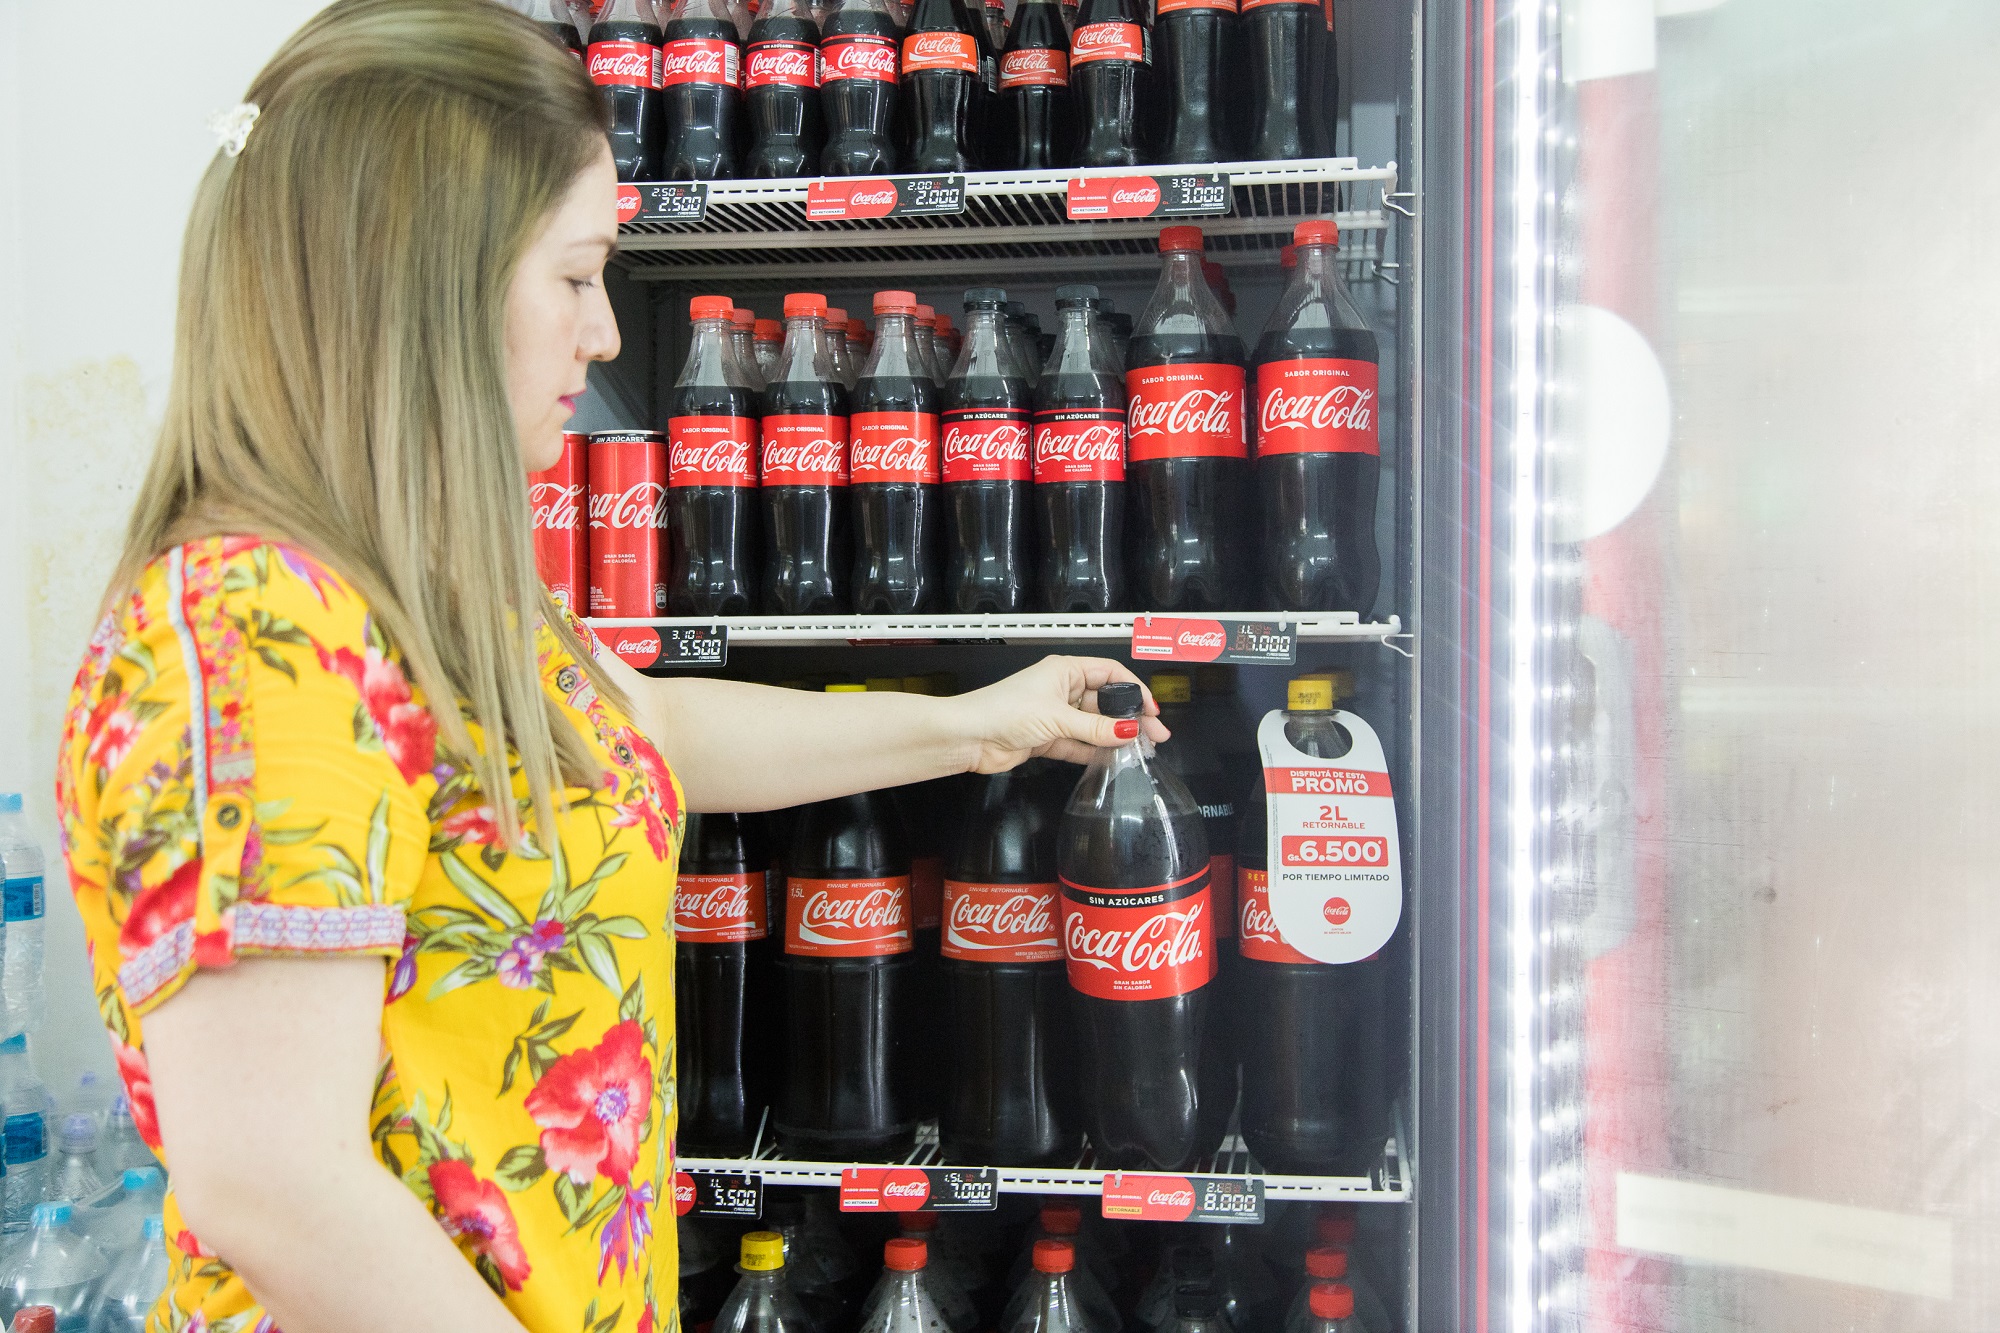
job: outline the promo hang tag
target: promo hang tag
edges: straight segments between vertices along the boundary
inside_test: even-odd
[[[1264,717],[1258,732],[1268,811],[1267,842],[1269,908],[1283,941],[1312,960],[1328,963],[1358,962],[1374,955],[1390,940],[1401,915],[1402,895],[1399,842],[1393,797],[1381,743],[1367,722],[1353,713],[1338,710],[1330,715],[1352,737],[1351,749],[1338,759],[1314,758],[1298,751],[1285,736],[1286,712],[1274,711]]]

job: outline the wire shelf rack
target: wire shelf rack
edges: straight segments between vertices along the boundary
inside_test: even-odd
[[[878,644],[1084,642],[1121,642],[1130,640],[1137,617],[1134,613],[1078,614],[843,616],[767,616],[704,618],[591,618],[586,622],[596,629],[647,628],[662,630],[723,625],[732,644],[789,645],[816,644]],[[1239,614],[1295,625],[1301,641],[1389,642],[1403,635],[1399,616],[1381,622],[1364,622],[1352,612],[1303,614],[1244,612]]]

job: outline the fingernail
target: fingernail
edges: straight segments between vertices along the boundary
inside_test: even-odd
[[[1128,719],[1115,722],[1114,733],[1116,737],[1122,740],[1128,740],[1136,738],[1139,733],[1139,722],[1135,719]]]

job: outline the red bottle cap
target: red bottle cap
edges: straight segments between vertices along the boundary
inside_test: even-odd
[[[865,323],[857,318],[849,320],[846,326],[845,335],[848,341],[864,341],[868,336],[869,332]]]
[[[924,1240],[909,1238],[896,1238],[886,1242],[884,1250],[884,1266],[892,1271],[905,1272],[922,1270],[927,1265],[927,1244]]]
[[[933,319],[933,327],[936,333],[947,335],[953,332],[953,322],[947,313],[936,313]]]
[[[783,308],[786,318],[794,318],[808,316],[824,316],[826,312],[826,299],[823,295],[811,293],[794,293],[785,295]]]
[[[1204,248],[1205,242],[1203,234],[1197,226],[1177,225],[1164,228],[1159,235],[1159,249],[1162,253],[1180,251],[1201,252]]]
[[[1297,265],[1297,254],[1296,245],[1286,244],[1281,249],[1280,256],[1281,270],[1294,270]]]
[[[755,341],[770,342],[782,341],[783,327],[781,321],[768,319],[756,319],[753,336]]]
[[[730,319],[734,308],[732,299],[724,296],[697,296],[690,301],[690,318],[697,320],[710,319]]]
[[[1353,1217],[1322,1215],[1317,1219],[1316,1228],[1317,1239],[1321,1242],[1345,1245],[1354,1241],[1356,1234],[1356,1226]]]
[[[736,327],[754,329],[756,321],[754,314],[749,310],[742,308],[734,308],[731,313],[732,322]]]
[[[1035,1271],[1046,1273],[1066,1273],[1074,1269],[1075,1255],[1073,1244],[1065,1240],[1044,1239],[1035,1242],[1032,1253],[1032,1263]]]
[[[826,323],[831,327],[843,327],[848,319],[847,312],[842,308],[828,306],[825,310],[823,317]]]
[[[1229,286],[1226,273],[1220,264],[1211,260],[1204,260],[1202,265],[1205,279],[1211,287],[1218,290],[1226,290]]]
[[[877,292],[873,299],[873,312],[879,317],[886,314],[905,315],[914,315],[918,308],[914,293],[907,291],[891,290]]]
[[[1299,246],[1312,245],[1335,245],[1338,241],[1338,228],[1335,222],[1322,220],[1300,222],[1294,229],[1294,243]]]
[[[921,322],[934,324],[936,313],[934,307],[924,304],[917,304],[916,309],[916,317]]]
[[[1307,1249],[1305,1256],[1305,1273],[1310,1278],[1320,1280],[1336,1280],[1346,1277],[1348,1258],[1344,1248],[1331,1244],[1319,1244]]]
[[[1315,1284],[1310,1290],[1309,1297],[1310,1312],[1314,1318],[1332,1320],[1351,1318],[1353,1314],[1354,1300],[1352,1288],[1340,1283],[1323,1282]]]
[[[1082,1217],[1080,1208],[1073,1204],[1048,1204],[1042,1208],[1040,1219],[1043,1230],[1057,1236],[1076,1235],[1080,1230]]]
[[[916,1211],[901,1216],[900,1223],[903,1230],[907,1232],[921,1232],[928,1233],[934,1230],[937,1218],[935,1213],[924,1211]]]
[[[34,1305],[19,1310],[15,1315],[11,1325],[12,1333],[56,1333],[56,1312],[51,1305]]]

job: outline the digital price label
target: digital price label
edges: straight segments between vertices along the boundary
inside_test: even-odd
[[[704,220],[709,186],[703,182],[646,182],[619,186],[619,222],[699,222]]]
[[[719,624],[669,626],[663,630],[644,626],[633,626],[596,629],[597,638],[623,661],[636,668],[714,668],[727,665],[727,626]]]
[[[1231,211],[1231,182],[1226,172],[1157,175],[1072,177],[1066,188],[1067,215],[1071,220],[1222,215]]]
[[[1102,1216],[1112,1219],[1233,1224],[1258,1224],[1264,1220],[1263,1181],[1230,1176],[1194,1176],[1112,1173],[1103,1177]]]
[[[991,1211],[997,1208],[998,1174],[996,1169],[886,1167],[882,1168],[848,1168],[843,1172],[839,1207],[844,1211]]]
[[[1384,837],[1286,835],[1281,838],[1281,864],[1291,867],[1330,866],[1352,867],[1357,866],[1382,868],[1388,865],[1388,842]],[[1340,813],[1333,807],[1327,807],[1323,819],[1335,820]]]
[[[1296,660],[1297,630],[1291,622],[1227,617],[1203,618],[1141,614],[1134,621],[1130,655],[1140,660],[1212,663],[1292,665]]]
[[[843,179],[817,179],[808,186],[805,215],[812,222],[906,216],[933,216],[963,213],[965,206],[965,179],[962,175]]]
[[[762,1214],[762,1180],[756,1176],[707,1172],[676,1172],[674,1179],[676,1216],[720,1216],[756,1218]]]

